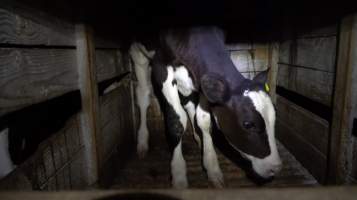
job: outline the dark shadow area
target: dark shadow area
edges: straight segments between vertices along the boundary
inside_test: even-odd
[[[284,37],[282,34],[282,28],[286,26],[290,27],[296,30],[300,33],[308,32],[315,29],[337,23],[344,16],[356,11],[357,9],[353,1],[326,1],[318,0],[314,1],[302,0],[294,0],[290,1],[278,0],[252,0],[248,1],[216,0],[173,0],[169,1],[161,0],[154,1],[138,0],[123,1],[111,0],[106,1],[92,0],[55,0],[51,1],[43,0],[18,0],[16,1],[4,0],[3,5],[10,4],[14,7],[25,6],[63,19],[72,23],[81,22],[93,25],[96,35],[106,39],[118,41],[124,44],[131,41],[138,36],[150,37],[157,34],[160,30],[170,28],[181,28],[191,26],[203,26],[212,25],[219,26],[226,30],[228,43],[233,43],[249,41],[262,42],[280,40]]]
[[[20,164],[32,155],[37,149],[39,144],[61,129],[69,118],[81,109],[81,102],[80,91],[77,90],[49,100],[47,101],[32,105],[6,115],[0,118],[0,129],[9,128],[9,149],[11,158],[15,165]]]
[[[276,93],[281,96],[287,99],[297,105],[315,114],[323,119],[327,120],[330,124],[332,120],[332,111],[331,107],[330,107],[304,96],[280,86],[276,86]]]

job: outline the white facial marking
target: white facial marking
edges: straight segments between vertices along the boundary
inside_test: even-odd
[[[176,84],[173,85],[172,83],[174,79],[174,70],[172,66],[168,66],[167,69],[167,78],[163,84],[162,92],[168,102],[173,108],[178,115],[179,115],[180,121],[184,128],[185,131],[186,129],[187,121],[187,117],[186,113],[181,105],[179,96],[177,86]]]
[[[209,179],[215,186],[219,188],[223,187],[224,184],[223,175],[220,168],[215,150],[213,146],[213,144],[212,139],[210,134],[211,126],[211,117],[210,113],[207,112],[202,109],[200,105],[197,106],[196,114],[197,124],[200,129],[201,129],[203,138],[203,164],[207,171],[207,174]]]
[[[183,189],[188,187],[187,175],[186,170],[186,163],[183,157],[182,153],[181,140],[177,146],[176,146],[174,150],[172,159],[171,164],[172,183],[173,187],[179,189]]]
[[[195,89],[192,80],[189,76],[189,74],[187,70],[184,66],[180,66],[175,69],[174,79],[175,78],[177,83],[178,89],[182,95],[187,96],[189,96]]]
[[[10,157],[9,148],[8,133],[8,129],[5,129],[0,132],[0,179],[1,179],[14,170],[15,166],[12,161]]]
[[[146,116],[147,114],[147,109],[150,103],[151,84],[150,75],[151,69],[149,65],[149,61],[142,51],[146,51],[145,47],[138,43],[133,43],[130,49],[130,54],[134,64],[135,72],[138,82],[136,89],[136,100],[139,107],[140,113],[140,124],[137,135],[137,152],[140,157],[144,157],[148,150],[148,144],[149,134],[146,122],[147,120]],[[110,88],[108,86],[107,90]]]
[[[245,96],[249,97],[252,101],[254,105],[256,110],[260,113],[265,122],[266,127],[266,131],[268,135],[268,139],[270,150],[271,151],[270,155],[262,159],[254,157],[254,156],[243,153],[245,157],[252,161],[253,168],[257,173],[263,177],[267,178],[272,176],[281,169],[281,160],[277,148],[275,138],[275,111],[273,105],[269,96],[265,92],[261,91],[249,91]]]

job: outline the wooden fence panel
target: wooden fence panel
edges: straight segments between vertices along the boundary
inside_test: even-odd
[[[78,74],[76,64],[76,55],[75,50],[69,49],[28,49],[6,48],[0,48],[0,116],[28,105],[46,100],[63,94],[73,90],[78,89]]]

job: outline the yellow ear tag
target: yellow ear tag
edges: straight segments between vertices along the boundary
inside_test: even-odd
[[[265,83],[265,89],[268,93],[270,90],[270,89],[267,83]]]

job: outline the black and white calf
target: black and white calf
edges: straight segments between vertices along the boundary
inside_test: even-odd
[[[182,152],[182,137],[186,129],[188,117],[194,128],[194,138],[203,150],[203,163],[210,181],[217,187],[222,187],[224,183],[223,176],[218,162],[211,135],[212,126],[218,127],[232,147],[246,159],[250,161],[254,171],[263,178],[273,177],[281,168],[281,161],[277,150],[274,133],[275,117],[275,111],[270,98],[265,90],[266,72],[260,74],[252,80],[246,79],[237,71],[224,47],[224,38],[222,32],[214,27],[200,27],[182,30],[170,30],[161,34],[158,45],[153,48],[149,48],[140,43],[135,43],[131,45],[130,51],[138,81],[136,92],[140,112],[141,120],[138,136],[137,151],[140,156],[144,156],[148,150],[148,140],[149,134],[146,125],[146,111],[149,104],[149,97],[151,90],[151,82],[155,92],[159,99],[161,108],[164,114],[167,135],[172,151],[171,170],[173,188],[184,188],[188,186],[186,171],[186,164]]]

